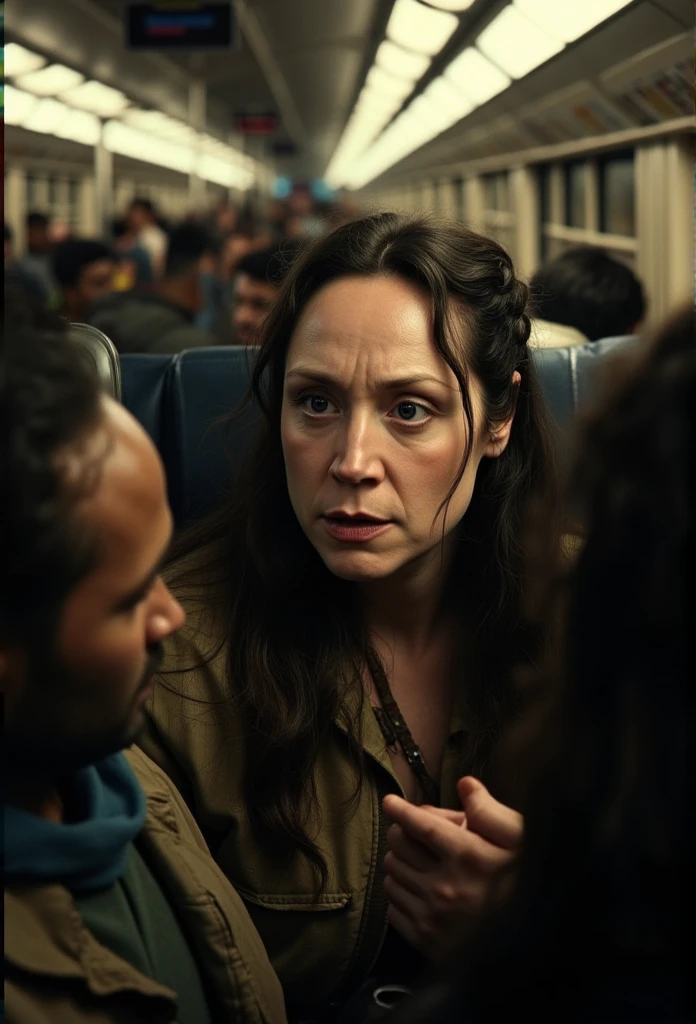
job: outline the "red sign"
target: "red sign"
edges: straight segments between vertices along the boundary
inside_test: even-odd
[[[235,126],[237,131],[244,135],[268,135],[276,132],[278,127],[278,117],[274,114],[245,114],[235,116]]]

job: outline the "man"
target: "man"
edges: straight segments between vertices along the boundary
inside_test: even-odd
[[[88,311],[95,302],[113,292],[116,263],[114,254],[108,246],[96,240],[78,239],[67,239],[56,247],[53,257],[53,274],[60,290],[60,312],[71,322],[85,322]]]
[[[281,989],[241,900],[214,863],[190,813],[169,779],[139,750],[127,751],[144,725],[144,706],[165,639],[183,623],[184,614],[158,574],[172,531],[162,466],[151,441],[123,408],[101,394],[89,364],[56,325],[32,322],[29,314],[13,305],[7,312],[0,402],[3,448],[0,619],[0,669],[5,715],[5,1013],[9,1024],[204,1024],[221,1021],[285,1024]]]
[[[547,348],[566,347],[637,332],[645,315],[646,304],[641,282],[629,268],[600,249],[581,247],[567,250],[559,257],[539,269],[533,277],[531,283],[533,322],[531,344]]]
[[[238,264],[233,286],[232,311],[235,344],[242,345],[257,345],[261,328],[278,293],[283,275],[300,247],[301,241],[294,239],[256,251],[252,251],[242,258]]]
[[[49,296],[43,281],[35,272],[22,268],[16,260],[13,245],[13,232],[6,222],[4,228],[4,260],[5,284],[10,285],[17,291],[21,291],[27,298],[38,305],[43,306],[47,303]]]
[[[188,348],[216,345],[216,336],[195,326],[194,317],[204,306],[204,297],[201,275],[214,253],[214,245],[205,229],[196,224],[185,223],[172,232],[167,253],[164,278],[148,290],[137,290],[115,294],[97,304],[91,312],[89,321],[111,338],[120,353],[176,353]]]
[[[163,271],[167,246],[167,235],[158,224],[154,204],[147,198],[136,197],[131,202],[126,215],[126,225],[129,232],[147,252],[156,278],[160,277]]]
[[[41,286],[48,301],[52,301],[56,291],[56,283],[52,273],[51,258],[55,246],[51,233],[51,224],[49,216],[37,211],[30,211],[26,218],[26,254],[16,261],[16,269],[23,274],[30,274],[41,282]]]

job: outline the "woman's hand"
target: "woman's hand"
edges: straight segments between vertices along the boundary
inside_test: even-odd
[[[514,860],[522,836],[523,822],[520,814],[495,800],[479,780],[465,776],[457,785],[463,811],[451,811],[425,806],[418,807],[392,794],[384,799],[384,811],[394,823],[386,834],[389,850],[385,859],[385,889],[390,903],[388,913],[389,921],[411,945],[434,958],[450,943],[454,932],[476,917],[487,899],[496,876]]]

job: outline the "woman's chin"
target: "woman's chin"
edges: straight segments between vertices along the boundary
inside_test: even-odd
[[[322,553],[324,563],[331,573],[340,578],[353,582],[368,582],[372,580],[383,579],[393,574],[400,567],[391,560],[382,555],[363,551],[345,551],[341,552]]]

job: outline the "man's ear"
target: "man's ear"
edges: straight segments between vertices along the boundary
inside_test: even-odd
[[[493,426],[489,433],[489,437],[484,449],[484,456],[492,458],[497,458],[503,453],[508,444],[515,413],[514,408],[509,417],[504,421],[498,423]],[[513,387],[518,388],[521,381],[521,375],[518,371],[514,371],[512,378]]]

